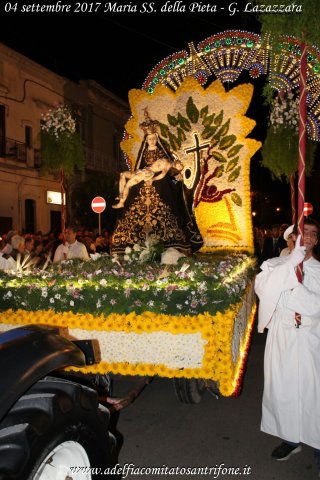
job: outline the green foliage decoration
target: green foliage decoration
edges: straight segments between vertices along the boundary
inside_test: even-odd
[[[300,44],[304,43],[308,45],[320,45],[320,38],[319,21],[316,13],[318,9],[318,2],[315,0],[304,0],[302,4],[302,13],[286,13],[274,15],[267,13],[258,13],[258,19],[261,24],[261,31],[262,35],[269,35],[269,40],[273,50],[276,51],[278,45],[281,37],[290,35],[298,39]],[[297,131],[295,131],[284,124],[276,129],[269,127],[265,141],[261,151],[263,158],[262,165],[269,169],[274,178],[289,180],[292,173],[297,171],[298,165],[298,136]],[[315,146],[312,142],[307,140],[306,174],[311,174],[315,150]],[[266,104],[273,105],[275,100],[274,95],[274,90],[268,82],[263,89],[263,94]],[[265,0],[254,0],[255,5],[266,5]],[[293,2],[290,0],[284,0],[280,2],[286,6],[290,6]]]
[[[232,193],[231,194],[231,198],[234,203],[239,206],[242,206],[242,201],[241,197],[236,193],[234,192]]]
[[[281,180],[290,181],[290,177],[292,173],[297,171],[298,167],[299,148],[298,135],[299,113],[299,99],[291,92],[276,96],[271,102],[270,109],[269,126],[264,144],[261,151],[262,157],[262,165],[270,170],[272,177]],[[313,165],[315,150],[315,145],[311,140],[307,140],[306,159],[306,174],[310,175]]]
[[[187,102],[186,111],[188,117],[192,123],[197,123],[199,118],[199,111],[194,103],[194,102],[191,96],[190,96]]]
[[[158,262],[150,262],[142,263],[134,261],[124,261],[119,258],[95,254],[95,260],[85,262],[75,259],[50,265],[47,270],[37,270],[8,274],[0,271],[0,311],[22,309],[30,311],[42,310],[59,312],[90,313],[94,315],[127,314],[134,311],[137,315],[146,311],[176,315],[194,315],[208,312],[213,316],[217,311],[223,312],[233,304],[241,301],[249,283],[254,277],[257,270],[255,258],[248,254],[240,253],[221,252],[218,256],[210,256],[206,255],[202,258],[192,258],[186,257],[179,259],[177,265],[162,265]]]
[[[284,13],[280,14],[260,13],[259,12],[258,19],[261,24],[261,34],[270,33],[271,35],[270,42],[275,45],[278,42],[281,35],[292,35],[299,39],[299,41],[312,45],[320,45],[320,40],[319,19],[317,13],[319,5],[317,0],[302,0],[302,13]],[[281,4],[289,6],[295,3],[290,0],[282,0]],[[254,3],[258,5],[266,5],[266,0],[254,0]]]
[[[69,107],[59,105],[48,111],[48,113],[42,116],[40,135],[41,147],[40,146],[41,162],[41,169],[46,173],[55,173],[62,170],[67,177],[73,175],[76,169],[83,171],[85,164],[85,155],[83,146],[79,135],[76,130],[76,125]]]
[[[161,135],[166,146],[174,151],[178,151],[192,130],[197,129],[202,139],[211,141],[208,153],[214,160],[220,164],[214,169],[214,177],[219,178],[225,175],[227,183],[232,183],[239,177],[241,170],[239,163],[239,152],[243,146],[242,144],[236,144],[237,138],[234,134],[229,133],[231,119],[225,119],[223,110],[217,112],[210,112],[208,105],[199,109],[196,104],[192,96],[190,96],[187,101],[185,107],[185,111],[178,112],[174,115],[168,114],[167,117],[168,124],[160,123]],[[242,201],[239,195],[235,194],[230,197],[233,202],[238,206],[242,206]]]
[[[288,132],[287,126],[283,125],[275,131],[271,128],[269,128],[261,151],[262,157],[262,165],[269,169],[273,178],[290,182],[290,177],[292,173],[297,171],[298,163],[298,134],[296,133]],[[306,172],[307,176],[311,174],[314,161],[315,149],[315,145],[311,140],[307,140]]]

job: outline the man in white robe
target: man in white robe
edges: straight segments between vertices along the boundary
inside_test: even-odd
[[[300,247],[300,237],[295,236],[296,244],[294,249],[288,256],[269,259],[261,265],[261,272],[256,276],[255,289],[259,299],[259,315],[258,330],[261,334],[266,327],[268,331],[264,362],[264,385],[261,430],[265,432],[279,437],[285,441],[272,452],[272,457],[278,460],[285,460],[301,450],[300,442],[314,447],[318,468],[320,470],[320,262],[313,257],[313,250],[318,241],[319,233],[319,225],[313,220],[306,218],[304,228],[304,246]],[[303,261],[303,284],[299,283],[294,269]],[[297,327],[296,313],[301,315],[301,324]]]
[[[83,261],[90,260],[87,249],[83,243],[76,240],[76,227],[67,227],[64,233],[65,237],[65,243],[59,245],[56,250],[54,254],[53,262],[56,263],[66,260],[77,258]]]

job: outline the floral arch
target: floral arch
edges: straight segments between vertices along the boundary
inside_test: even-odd
[[[301,53],[300,44],[294,36],[284,36],[276,47],[272,48],[269,35],[262,36],[258,34],[239,30],[229,30],[211,36],[202,41],[196,46],[192,43],[188,44],[189,51],[185,50],[172,54],[158,63],[148,75],[142,87],[152,95],[157,84],[162,84],[175,91],[187,76],[195,77],[201,85],[205,85],[211,76],[215,77],[222,82],[235,82],[243,71],[247,71],[253,80],[263,75],[268,75],[271,87],[278,91],[296,91],[299,87],[299,72]],[[307,126],[308,136],[315,141],[320,141],[320,49],[315,46],[309,46],[307,52]]]

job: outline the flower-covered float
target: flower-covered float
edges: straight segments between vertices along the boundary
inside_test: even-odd
[[[38,324],[60,327],[64,335],[78,339],[95,339],[99,342],[101,357],[100,364],[85,367],[84,372],[99,373],[113,372],[125,375],[139,375],[209,379],[219,382],[220,393],[227,396],[235,393],[255,313],[251,283],[254,272],[254,260],[251,256],[240,253],[225,257],[224,255],[201,259],[181,258],[176,265],[166,266],[155,262],[139,263],[134,261],[121,264],[106,256],[87,262],[70,260],[44,271],[23,272],[12,274],[0,273],[1,330],[6,331],[19,325]]]
[[[219,81],[214,82],[205,90],[195,79],[188,78],[174,93],[162,86],[156,87],[152,99],[146,91],[136,90],[129,92],[132,116],[126,126],[126,135],[122,143],[129,165],[133,165],[137,154],[138,130],[147,106],[151,118],[158,118],[162,136],[184,165],[184,182],[193,193],[193,209],[205,245],[195,257],[184,257],[163,263],[150,261],[147,245],[132,245],[124,257],[96,256],[87,262],[71,260],[26,274],[21,270],[10,274],[0,273],[0,287],[1,331],[23,324],[43,324],[61,328],[62,333],[70,338],[97,340],[100,350],[100,363],[81,369],[86,373],[110,373],[128,375],[171,377],[175,379],[179,398],[185,401],[197,401],[185,382],[196,382],[196,392],[213,383],[224,396],[236,395],[240,391],[241,378],[254,320],[256,307],[253,286],[255,271],[251,217],[249,172],[250,158],[260,146],[259,142],[246,138],[256,123],[245,116],[253,91],[252,85],[242,85],[227,92]]]

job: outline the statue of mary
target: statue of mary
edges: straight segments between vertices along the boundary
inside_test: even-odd
[[[146,236],[151,234],[163,242],[165,248],[173,247],[189,256],[200,249],[203,243],[202,238],[193,215],[188,209],[182,175],[172,167],[164,177],[158,180],[147,180],[132,186],[123,208],[118,210],[119,214],[112,240],[112,253],[123,254],[127,246],[131,247],[135,244],[145,243]],[[134,170],[139,170],[149,166],[160,159],[166,159],[172,163],[177,159],[168,149],[158,134],[159,122],[150,118],[145,109],[145,121],[139,125],[145,133]]]

